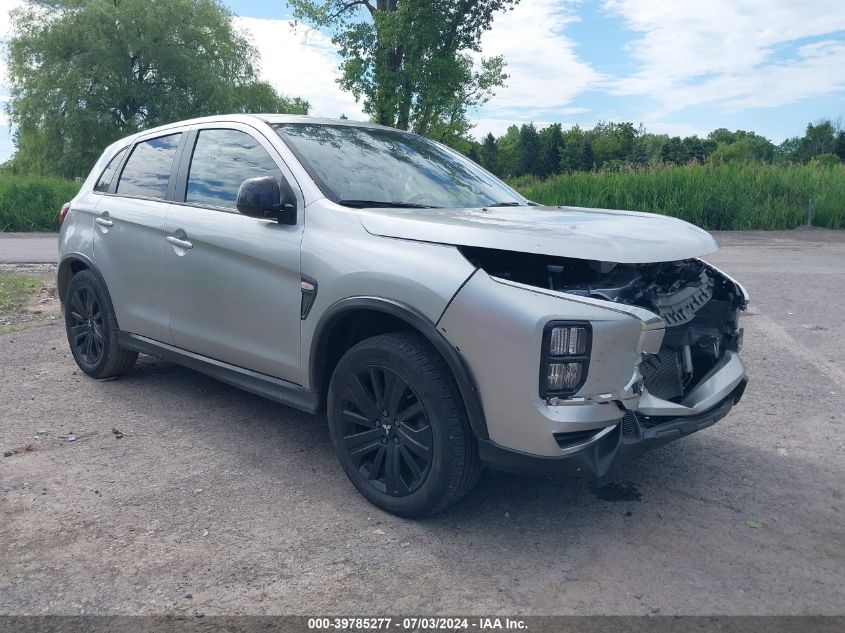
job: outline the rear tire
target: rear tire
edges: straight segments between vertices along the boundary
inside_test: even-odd
[[[64,313],[67,336],[70,348],[77,365],[88,375],[99,379],[117,376],[127,372],[133,367],[139,353],[121,348],[118,342],[118,330],[116,317],[103,282],[90,270],[82,270],[74,275],[70,282],[65,299]]]
[[[402,517],[421,517],[437,513],[467,494],[477,481],[481,470],[477,442],[471,431],[463,403],[449,368],[433,347],[420,335],[402,332],[380,335],[364,340],[348,350],[338,363],[330,383],[328,397],[328,415],[330,435],[339,461],[352,482],[365,497],[380,508]]]

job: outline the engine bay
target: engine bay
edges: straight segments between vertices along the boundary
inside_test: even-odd
[[[573,295],[642,307],[659,315],[665,324],[665,334],[659,353],[644,356],[641,368],[645,387],[652,395],[679,403],[719,362],[728,350],[738,351],[741,344],[741,333],[738,328],[738,312],[745,307],[745,298],[735,283],[698,259],[642,264],[629,264],[548,256],[474,247],[460,247],[462,254],[475,266],[495,277]]]

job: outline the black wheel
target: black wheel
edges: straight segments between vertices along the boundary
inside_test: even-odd
[[[391,333],[370,338],[351,348],[338,363],[330,384],[328,398],[328,415],[331,438],[340,463],[358,490],[377,506],[400,516],[417,517],[436,513],[466,494],[476,482],[480,471],[477,443],[471,431],[456,385],[446,364],[425,339],[418,335],[407,333]]]
[[[73,276],[67,291],[64,307],[66,328],[69,345],[76,363],[87,374],[97,378],[105,378],[119,375],[131,369],[135,364],[138,354],[121,348],[118,343],[118,332],[114,312],[102,283],[96,275],[86,269]]]

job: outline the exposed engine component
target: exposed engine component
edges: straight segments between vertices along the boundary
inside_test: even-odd
[[[715,272],[698,259],[644,264],[630,264],[572,259],[462,246],[461,251],[470,262],[493,276],[570,294],[643,307],[658,314],[667,325],[660,354],[645,356],[641,368],[645,387],[652,394],[663,399],[679,401],[718,363],[727,349],[735,349],[738,343],[737,314],[744,300],[734,283]]]

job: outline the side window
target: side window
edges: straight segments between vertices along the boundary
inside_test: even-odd
[[[118,182],[117,194],[165,199],[166,195],[171,168],[181,134],[172,134],[137,143],[125,166]]]
[[[118,166],[126,153],[128,148],[123,148],[110,161],[102,173],[94,188],[94,191],[99,192],[108,192]]]
[[[199,132],[191,162],[186,191],[186,203],[235,209],[238,190],[242,182],[246,179],[263,176],[271,176],[281,181],[282,175],[276,163],[262,146],[250,135],[237,130],[210,129]]]

